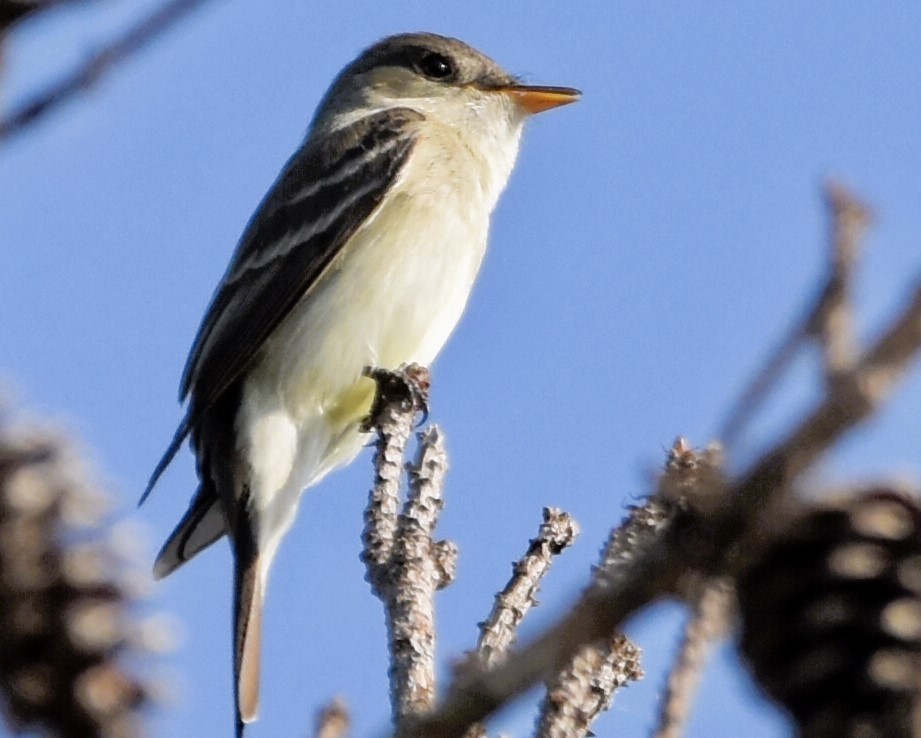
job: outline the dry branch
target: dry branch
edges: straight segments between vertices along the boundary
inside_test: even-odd
[[[731,597],[731,585],[725,580],[715,580],[703,584],[698,595],[694,600],[679,652],[669,676],[657,727],[653,738],[679,738],[687,722],[694,696],[702,674],[711,645],[728,627]]]
[[[787,369],[806,339],[814,338],[822,349],[823,367],[827,381],[831,382],[853,369],[858,354],[854,332],[852,296],[853,279],[860,250],[861,239],[872,218],[869,208],[843,186],[833,181],[825,184],[824,193],[828,222],[828,264],[826,277],[804,316],[797,320],[727,412],[720,437],[727,445],[732,445],[741,435],[783,373]]]
[[[549,685],[547,695],[540,708],[537,733],[538,738],[580,738],[587,735],[594,720],[612,704],[616,691],[643,676],[640,664],[641,650],[622,634],[614,633],[602,641],[582,646]],[[694,491],[711,488],[720,478],[721,453],[715,446],[703,451],[694,450],[683,438],[678,438],[668,453],[663,473],[658,482],[657,492],[644,505],[631,507],[625,521],[612,531],[602,551],[599,564],[595,568],[591,588],[606,588],[617,582],[624,571],[629,571],[636,556],[654,545],[665,536],[685,497]]]
[[[603,712],[609,709],[618,690],[643,677],[640,661],[640,649],[622,634],[615,634],[604,642],[585,646],[578,650],[568,666],[548,685],[547,694],[542,703],[536,734],[537,738],[581,738],[588,735],[592,723]]]
[[[394,696],[394,715],[399,718],[428,711],[434,706],[436,693],[435,670],[435,649],[436,637],[434,603],[434,592],[445,584],[445,569],[436,552],[432,535],[443,506],[442,485],[447,466],[443,434],[434,425],[421,436],[418,458],[411,468],[408,498],[399,520],[396,542],[391,560],[393,584],[386,593],[390,649],[393,660],[391,670],[391,689]]]
[[[350,727],[350,719],[347,707],[343,700],[336,698],[318,712],[314,733],[315,738],[344,738],[348,735]]]
[[[541,581],[551,566],[553,558],[574,542],[579,533],[578,525],[568,514],[557,508],[543,508],[543,521],[536,537],[529,542],[528,552],[513,565],[513,574],[503,590],[497,594],[490,614],[480,626],[480,635],[476,649],[476,656],[482,666],[491,667],[500,662],[517,637],[517,630],[524,617],[536,602],[536,596]]]
[[[452,544],[434,541],[432,536],[443,505],[442,488],[447,462],[442,432],[435,426],[420,434],[417,459],[409,468],[408,492],[402,512],[398,514],[405,447],[417,414],[425,409],[429,379],[428,371],[413,365],[394,372],[375,370],[368,374],[377,381],[378,392],[367,425],[378,430],[378,446],[375,458],[375,479],[365,516],[364,549],[362,557],[366,564],[372,589],[385,605],[391,665],[389,670],[392,712],[395,721],[431,710],[435,700],[435,651],[434,592],[453,581],[456,550]]]
[[[378,383],[375,401],[364,427],[366,431],[375,430],[377,434],[376,450],[373,462],[375,477],[365,514],[365,526],[362,537],[364,546],[362,558],[368,569],[369,580],[376,592],[388,586],[389,566],[397,532],[406,445],[412,432],[418,413],[423,411],[424,399],[412,388],[410,375],[368,369],[366,375]]]
[[[514,563],[512,576],[502,591],[497,594],[490,614],[484,622],[480,623],[480,635],[471,662],[461,665],[460,669],[476,666],[490,668],[500,662],[517,637],[518,628],[526,615],[537,602],[536,598],[540,583],[548,571],[554,558],[574,542],[579,533],[578,525],[568,514],[557,508],[548,508],[543,509],[543,521],[535,538],[530,540],[528,549],[523,557]],[[475,724],[468,729],[464,738],[484,738],[487,732],[482,724]]]
[[[5,142],[74,97],[90,88],[119,64],[140,51],[176,24],[189,12],[203,4],[206,0],[171,0],[156,9],[119,37],[94,53],[80,66],[15,109],[0,121],[0,144]]]
[[[63,4],[67,2],[75,3],[75,0],[0,0],[0,37],[9,31],[11,27],[25,20]]]
[[[867,207],[840,184],[829,182],[825,189],[826,206],[829,214],[829,274],[825,289],[818,302],[808,331],[820,344],[823,354],[823,363],[827,382],[832,382],[852,369],[857,355],[852,298],[853,279],[859,255],[862,237],[871,220],[871,214]]]

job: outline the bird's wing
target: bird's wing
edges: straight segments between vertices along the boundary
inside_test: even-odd
[[[423,115],[410,109],[400,108],[374,113],[316,140],[311,139],[291,158],[247,226],[226,273],[216,291],[196,337],[181,379],[180,400],[191,395],[190,409],[152,475],[140,502],[144,501],[186,437],[219,398],[244,373],[264,343],[290,311],[316,283],[342,248],[375,211],[399,176],[412,151]]]

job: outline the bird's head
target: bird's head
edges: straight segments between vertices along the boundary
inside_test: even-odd
[[[576,101],[581,93],[571,88],[524,85],[488,57],[459,40],[430,33],[408,33],[385,38],[367,49],[342,71],[331,86],[317,112],[315,127],[334,128],[345,125],[364,114],[396,107],[410,108],[450,126],[468,128],[493,128],[497,123],[516,135],[524,120],[530,115]]]

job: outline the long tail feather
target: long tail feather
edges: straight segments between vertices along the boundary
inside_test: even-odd
[[[235,579],[234,625],[235,637],[234,667],[238,738],[242,737],[244,724],[255,720],[258,712],[259,694],[262,617],[264,595],[264,579],[254,547],[243,545],[237,540]]]

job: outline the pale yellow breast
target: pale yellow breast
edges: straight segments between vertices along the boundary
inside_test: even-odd
[[[360,379],[364,366],[394,367],[407,362],[430,364],[455,327],[465,307],[485,249],[491,204],[467,153],[452,149],[450,156],[437,139],[422,139],[399,183],[369,223],[358,231],[327,273],[273,335],[248,380],[275,394],[297,422],[318,414],[335,416],[339,422],[353,422],[367,412],[372,388],[369,380]]]

